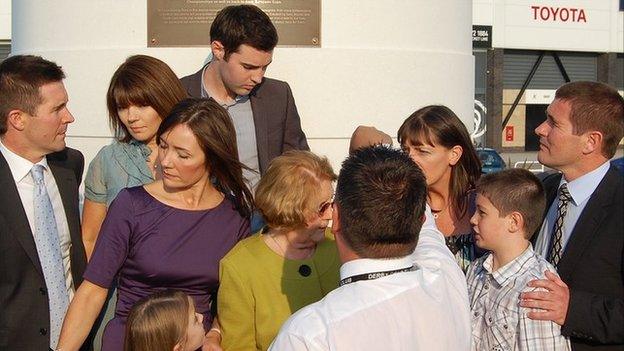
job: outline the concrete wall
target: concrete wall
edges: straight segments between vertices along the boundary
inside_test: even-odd
[[[11,37],[11,0],[0,0],[0,42],[5,41],[10,41]]]
[[[327,155],[336,168],[346,155],[349,137],[356,126],[362,124],[374,125],[394,136],[400,124],[413,110],[428,104],[445,104],[455,110],[465,123],[472,127],[474,79],[471,46],[471,0],[435,0],[419,1],[399,0],[377,1],[341,0],[322,2],[322,48],[277,48],[266,76],[288,81],[291,85],[311,148],[317,153]],[[104,145],[110,142],[110,132],[106,122],[105,94],[111,74],[128,55],[139,53],[155,56],[170,64],[179,76],[190,74],[200,68],[208,53],[208,48],[147,48],[146,0],[110,1],[94,0],[90,1],[74,0],[43,2],[36,0],[13,1],[13,54],[35,53],[56,61],[63,66],[67,74],[66,84],[70,98],[69,106],[77,119],[68,132],[68,145],[83,150],[88,161]]]

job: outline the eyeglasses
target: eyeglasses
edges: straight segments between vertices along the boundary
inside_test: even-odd
[[[322,202],[319,206],[318,211],[318,215],[321,216],[333,205],[335,198],[335,194],[332,194],[332,195],[329,200]]]

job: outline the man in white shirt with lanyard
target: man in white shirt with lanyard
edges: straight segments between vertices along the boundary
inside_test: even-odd
[[[332,229],[343,265],[340,270],[341,286],[328,294],[324,299],[300,310],[286,322],[271,346],[271,350],[467,350],[470,346],[470,320],[465,279],[446,246],[442,235],[436,228],[430,211],[426,206],[426,185],[423,173],[408,156],[400,151],[381,146],[358,149],[343,164],[338,181],[332,219]]]

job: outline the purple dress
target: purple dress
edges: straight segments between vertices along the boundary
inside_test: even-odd
[[[197,211],[177,209],[164,204],[154,198],[142,186],[122,190],[110,206],[99,235],[92,257],[84,274],[84,279],[104,288],[109,288],[118,276],[118,291],[115,318],[108,323],[103,338],[102,351],[122,351],[126,319],[130,309],[139,299],[165,289],[174,289],[186,292],[194,299],[196,310],[204,315],[204,326],[209,327],[212,321],[210,306],[219,286],[218,275],[219,261],[237,242],[249,235],[249,223],[236,210],[232,202],[226,198],[214,209]]]

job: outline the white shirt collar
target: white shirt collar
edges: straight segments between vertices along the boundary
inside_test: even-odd
[[[610,162],[606,161],[602,165],[590,172],[570,182],[565,182],[565,177],[562,177],[559,186],[559,188],[562,184],[567,183],[568,190],[576,206],[582,203],[591,196],[607,172],[610,166]]]
[[[7,148],[0,139],[0,151],[4,157],[11,171],[13,177],[16,184],[22,181],[24,177],[28,175],[35,164],[28,160],[20,156]],[[46,171],[48,168],[47,158],[43,157],[41,161],[36,163],[43,166]]]
[[[342,265],[340,269],[340,280],[362,274],[385,271],[390,271],[414,266],[413,265],[413,261],[409,255],[404,257],[391,259],[358,259],[347,262]]]

